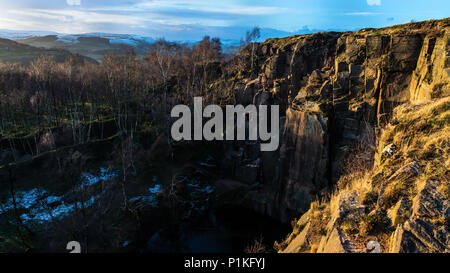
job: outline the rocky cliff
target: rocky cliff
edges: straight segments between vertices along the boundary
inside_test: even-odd
[[[306,213],[297,221],[293,221],[293,231],[281,244],[276,244],[279,251],[284,252],[444,252],[450,252],[450,208],[449,203],[450,187],[449,178],[450,98],[446,97],[426,103],[406,104],[396,107],[390,124],[383,128],[376,153],[374,167],[366,170],[355,170],[341,177],[332,196],[323,200],[314,202]]]
[[[222,168],[231,172],[234,179],[257,186],[246,196],[246,204],[256,210],[284,221],[289,221],[307,211],[314,200],[329,200],[329,193],[348,171],[348,160],[364,140],[377,137],[392,119],[394,108],[400,105],[423,103],[447,97],[450,93],[450,19],[414,23],[381,29],[364,29],[360,31],[340,33],[330,32],[268,40],[256,45],[254,65],[249,65],[251,50],[247,49],[228,63],[226,79],[213,84],[211,88],[221,88],[233,94],[238,104],[279,104],[283,115],[281,125],[282,139],[277,152],[260,153],[258,142],[227,143],[224,148],[224,157]],[[295,225],[315,230],[314,236],[319,240],[323,237],[330,239],[330,233],[342,239],[345,234],[339,229],[325,229],[318,231],[308,216],[303,216],[301,222]],[[361,219],[368,208],[361,205],[361,196],[348,193],[341,203],[350,202],[361,215],[355,218]],[[396,238],[413,234],[413,229],[427,228],[411,221],[410,226],[396,230]],[[307,239],[308,243],[299,245],[295,248],[287,247],[287,241],[279,250],[298,251],[306,247],[311,248],[313,240]],[[373,151],[358,160],[367,163],[367,173],[372,173]],[[441,186],[430,181],[423,189],[431,191]],[[421,173],[424,162],[409,166]],[[247,67],[239,67],[237,58],[245,59]],[[392,178],[384,175],[380,184]],[[440,200],[446,204],[443,200],[448,197],[448,190]],[[403,207],[404,201],[393,205]],[[370,147],[370,139],[364,145]],[[375,142],[369,149],[375,149]],[[448,124],[448,119],[444,119],[443,123]],[[329,215],[324,218],[336,219]],[[447,100],[443,104],[448,106]]]

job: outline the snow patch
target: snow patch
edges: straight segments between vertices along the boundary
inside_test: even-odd
[[[109,170],[105,168],[101,168],[100,170],[100,174],[96,175],[85,173],[82,174],[82,185],[85,186],[90,186],[98,183],[102,181],[107,181],[112,180],[118,177],[118,173],[114,171]]]

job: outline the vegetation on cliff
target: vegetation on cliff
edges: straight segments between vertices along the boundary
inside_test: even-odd
[[[1,188],[1,198],[14,201],[18,187],[24,193],[34,172],[18,177],[29,163],[35,167],[28,170],[47,170],[46,177],[51,177],[48,191],[70,191],[84,172],[93,173],[94,165],[101,162],[118,171],[110,188],[95,187],[116,206],[82,209],[77,217],[67,218],[63,230],[49,228],[84,240],[91,235],[99,238],[90,249],[97,251],[107,247],[120,248],[127,235],[147,225],[153,217],[160,217],[163,212],[153,213],[154,194],[161,192],[167,209],[179,221],[194,209],[204,209],[215,186],[228,201],[284,222],[303,215],[293,223],[293,233],[274,247],[281,252],[448,252],[449,239],[448,140],[450,80],[449,18],[382,29],[367,29],[356,32],[328,32],[274,39],[248,45],[226,62],[219,41],[208,37],[193,47],[161,41],[154,44],[143,59],[131,51],[122,56],[107,53],[100,64],[91,63],[74,54],[61,63],[44,56],[25,67],[9,64],[0,65],[1,178],[10,182]],[[266,153],[260,151],[258,141],[248,141],[201,144],[173,143],[167,133],[170,126],[169,110],[178,103],[191,105],[193,96],[203,96],[204,103],[227,104],[281,105],[280,150]],[[22,212],[12,201],[6,221],[11,228],[3,241],[13,242],[25,249],[39,249],[41,241],[27,246],[25,238],[34,233],[29,224],[20,217]],[[106,227],[118,219],[127,219],[130,224],[115,229],[118,240],[110,242],[108,236],[99,236]],[[77,191],[69,200],[74,204],[84,204],[91,192]],[[215,167],[214,173],[190,163],[212,154],[214,158],[202,164]],[[268,251],[260,239],[246,251]],[[78,228],[86,219],[91,225],[79,232]],[[174,228],[178,222],[163,218]],[[99,218],[106,219],[101,226],[95,224]],[[191,196],[188,187],[196,190]],[[204,182],[204,176],[213,181]]]
[[[348,166],[349,173],[341,177],[335,190],[328,199],[314,202],[308,212],[292,224],[295,231],[276,247],[282,252],[370,252],[366,246],[368,242],[375,241],[381,244],[381,252],[440,252],[449,251],[449,177],[450,99],[446,97],[432,102],[399,106],[395,109],[393,118],[389,125],[384,128],[379,139],[373,168],[366,170],[354,167],[365,153],[358,154]]]

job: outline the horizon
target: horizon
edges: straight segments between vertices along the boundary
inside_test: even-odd
[[[207,35],[225,40],[237,40],[244,36],[246,30],[256,26],[262,29],[261,39],[272,37],[281,37],[297,34],[307,34],[322,31],[353,31],[365,28],[379,28],[411,22],[446,18],[445,12],[450,6],[448,2],[441,0],[435,0],[426,2],[415,0],[411,1],[363,0],[348,0],[337,3],[333,0],[301,1],[280,0],[276,2],[267,0],[259,1],[228,1],[224,3],[212,3],[200,0],[183,0],[169,1],[165,0],[139,1],[134,0],[126,1],[119,0],[115,1],[96,0],[87,2],[86,0],[51,0],[44,3],[31,0],[6,1],[0,0],[0,29],[21,32],[44,32],[69,35],[80,35],[93,33],[123,35],[133,35],[156,38],[164,38],[175,41],[196,41]]]

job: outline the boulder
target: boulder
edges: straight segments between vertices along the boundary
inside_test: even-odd
[[[311,223],[309,222],[308,222],[299,235],[296,236],[282,252],[285,253],[299,253],[308,248],[309,248],[309,246],[307,240],[307,236],[309,232],[311,227]]]
[[[369,241],[366,246],[366,252],[369,253],[381,253],[381,244],[376,241]]]
[[[365,208],[362,204],[361,206],[360,198],[357,192],[353,190],[354,191],[348,191],[344,192],[339,195],[338,208],[338,217],[340,220],[344,220],[357,223],[363,214],[364,214]]]
[[[389,144],[382,150],[381,155],[382,159],[388,158],[392,157],[397,150],[397,146],[394,144]]]
[[[346,251],[342,242],[342,232],[337,228],[335,228],[330,234],[325,243],[323,246],[319,246],[318,252],[321,253],[346,253]]]
[[[396,226],[402,224],[407,220],[409,219],[411,212],[411,202],[408,198],[402,197],[398,202],[393,208],[388,211],[388,215],[392,222],[394,226]]]
[[[448,217],[449,205],[449,200],[437,189],[440,185],[439,181],[427,180],[417,195],[414,201],[413,212],[413,216],[417,217],[438,218],[444,218]]]
[[[436,237],[437,230],[435,226],[427,221],[417,218],[415,218],[408,221],[404,224],[404,229],[408,231],[424,244],[424,245],[430,250],[426,252],[444,252],[445,250],[450,251],[450,246],[446,245],[439,241]]]
[[[396,229],[393,235],[390,246],[390,253],[421,253],[428,252],[427,248],[421,241],[414,237],[411,233],[406,231],[400,224]]]

